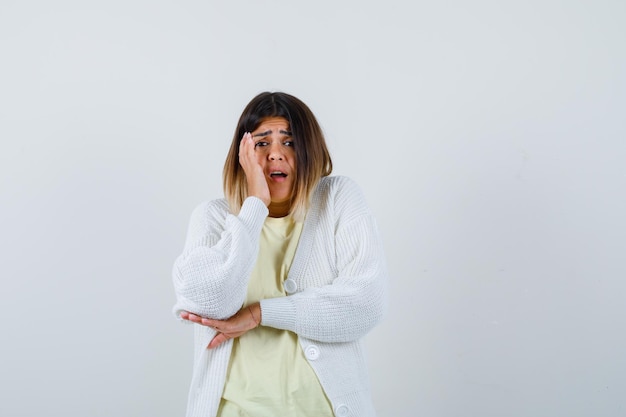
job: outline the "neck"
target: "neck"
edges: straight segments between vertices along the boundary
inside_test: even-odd
[[[269,217],[284,217],[288,215],[290,211],[291,207],[291,202],[289,200],[282,202],[271,202],[268,207],[269,211]]]

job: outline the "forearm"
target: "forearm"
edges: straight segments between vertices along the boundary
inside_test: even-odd
[[[362,337],[380,321],[386,312],[387,292],[387,272],[383,250],[376,226],[371,216],[361,216],[341,226],[333,238],[336,258],[331,260],[332,265],[321,264],[328,256],[317,255],[317,263],[312,263],[304,270],[295,269],[302,276],[292,278],[302,290],[286,297],[264,300],[261,303],[264,325],[285,329],[314,340],[333,342],[342,342],[355,340]],[[322,248],[326,242],[321,239],[317,246]]]
[[[173,313],[177,315],[183,310],[192,312],[201,316],[222,319],[231,316],[241,307],[246,291],[248,279],[255,262],[258,249],[258,237],[264,220],[267,214],[267,209],[259,199],[251,198],[245,201],[238,216],[228,215],[222,230],[208,232],[206,224],[211,222],[204,213],[194,213],[185,250],[177,259],[173,268],[173,280],[177,301]]]
[[[362,337],[381,321],[386,311],[386,275],[383,270],[375,276],[371,276],[359,284],[340,282],[319,288],[310,288],[290,296],[262,300],[260,304],[262,325],[288,330],[310,339],[326,342],[346,342],[355,340]],[[359,277],[352,277],[353,281]]]

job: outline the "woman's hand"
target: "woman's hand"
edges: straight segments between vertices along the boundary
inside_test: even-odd
[[[270,206],[271,198],[269,189],[262,166],[258,162],[255,150],[255,145],[251,132],[246,132],[241,139],[239,150],[239,162],[245,172],[247,181],[248,195],[258,197],[264,202],[266,206]]]
[[[216,347],[229,339],[238,337],[255,328],[260,325],[261,319],[261,311],[259,302],[243,308],[233,316],[226,320],[215,320],[199,316],[185,311],[181,312],[181,318],[198,324],[213,328],[219,333],[212,339],[207,348],[211,349]]]

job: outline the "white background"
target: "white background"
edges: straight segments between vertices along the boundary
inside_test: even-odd
[[[624,260],[626,233],[626,3],[620,0],[443,1],[439,2],[371,1],[3,1],[0,5],[0,247],[2,283],[0,365],[0,416],[183,416],[191,373],[191,329],[176,322],[169,311],[174,301],[170,268],[182,248],[190,212],[199,202],[221,196],[221,169],[237,119],[248,100],[263,90],[283,90],[303,99],[318,117],[326,133],[337,173],[353,177],[362,187],[380,223],[392,281],[389,317],[367,337],[374,401],[380,417],[447,416],[622,416],[626,411],[626,268]]]

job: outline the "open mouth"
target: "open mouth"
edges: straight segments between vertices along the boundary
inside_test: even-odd
[[[273,171],[270,173],[270,177],[275,178],[280,177],[278,178],[283,178],[287,177],[287,174],[281,171]]]

